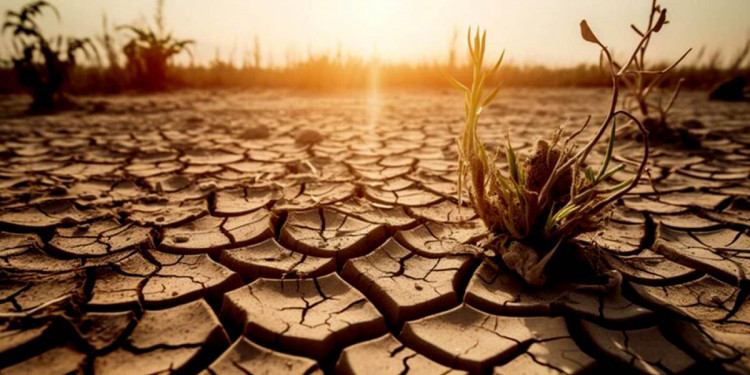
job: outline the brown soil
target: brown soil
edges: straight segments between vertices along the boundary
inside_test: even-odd
[[[484,264],[463,245],[478,242],[486,229],[470,207],[459,207],[456,197],[456,134],[461,125],[460,97],[439,93],[387,93],[373,109],[366,95],[355,93],[311,96],[278,91],[243,93],[197,91],[138,97],[108,97],[96,112],[81,111],[21,118],[23,100],[12,96],[0,102],[0,234],[0,372],[10,374],[49,373],[143,374],[166,373],[396,374],[473,373],[745,373],[750,372],[750,234],[750,107],[745,103],[709,103],[701,92],[682,95],[672,121],[699,120],[688,127],[700,149],[658,144],[651,157],[651,183],[644,181],[617,204],[606,229],[577,237],[579,245],[599,248],[602,262],[624,276],[620,290],[608,294],[595,290],[583,276],[556,279],[543,289],[529,287],[507,269]],[[504,144],[505,129],[511,132],[514,148],[522,155],[566,118],[579,121],[606,108],[607,92],[595,90],[509,90],[485,115],[481,134],[491,147]],[[634,171],[640,146],[635,140],[618,142],[613,159],[629,165],[617,178],[625,181]],[[601,148],[591,155],[595,165],[603,156]]]

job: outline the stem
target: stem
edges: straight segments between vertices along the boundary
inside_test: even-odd
[[[628,112],[621,110],[615,112],[615,115],[623,115],[630,118],[637,126],[643,137],[644,152],[643,157],[632,183],[623,189],[598,203],[591,210],[591,214],[595,214],[609,204],[623,196],[635,187],[643,174],[647,164],[649,155],[649,151],[648,132],[640,121]]]
[[[551,188],[564,171],[571,167],[575,162],[579,168],[582,161],[586,159],[588,155],[595,145],[603,135],[607,128],[607,126],[614,116],[617,104],[619,93],[619,74],[614,72],[614,66],[612,56],[606,47],[599,43],[609,63],[613,87],[612,92],[612,97],[607,117],[602,123],[595,137],[590,140],[588,144],[571,158],[566,161],[559,169],[555,168],[543,187],[539,195],[538,202],[539,207],[546,205],[547,197]]]

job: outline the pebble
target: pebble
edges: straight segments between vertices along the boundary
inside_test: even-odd
[[[319,132],[315,130],[309,129],[305,129],[298,132],[295,136],[295,141],[300,144],[311,145],[319,142],[323,139],[323,135]]]
[[[211,181],[207,181],[209,182],[203,182],[199,184],[199,189],[202,191],[211,191],[216,190],[218,186],[215,182]]]
[[[84,194],[80,195],[80,198],[87,201],[93,201],[97,199],[97,196],[93,194]]]

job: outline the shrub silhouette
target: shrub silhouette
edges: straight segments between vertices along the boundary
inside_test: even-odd
[[[19,83],[30,90],[33,98],[32,110],[51,110],[66,101],[62,91],[67,83],[71,72],[77,66],[77,56],[80,52],[87,58],[91,58],[91,51],[98,58],[98,53],[95,47],[88,38],[79,38],[58,36],[48,39],[42,32],[37,21],[44,9],[49,8],[60,19],[57,9],[46,1],[36,1],[26,5],[19,11],[7,11],[2,30],[4,34],[9,30],[12,35],[12,42],[14,50],[11,57],[12,66],[16,73]]]
[[[123,52],[127,60],[126,67],[134,85],[140,88],[151,90],[157,90],[165,88],[167,81],[167,71],[173,57],[183,52],[190,54],[189,45],[194,44],[193,40],[175,38],[172,34],[164,31],[163,12],[163,0],[158,0],[155,19],[156,29],[149,26],[124,25],[117,28],[130,34],[130,40],[123,46]]]

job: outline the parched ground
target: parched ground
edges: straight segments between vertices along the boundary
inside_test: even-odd
[[[624,276],[620,293],[600,293],[572,282],[554,282],[544,289],[529,289],[507,270],[490,267],[461,249],[477,241],[486,230],[470,208],[456,205],[456,135],[461,125],[461,96],[453,93],[414,93],[305,95],[281,91],[254,92],[202,91],[149,96],[84,99],[90,110],[47,116],[15,117],[22,100],[5,98],[0,131],[0,374],[147,374],[171,372],[221,374],[304,374],[573,373],[594,372],[697,373],[750,372],[750,236],[750,104],[707,103],[703,93],[685,93],[671,121],[686,124],[695,138],[702,138],[702,149],[654,146],[650,177],[619,202],[605,230],[577,238],[583,246],[599,249],[602,261]],[[516,148],[529,150],[534,140],[567,120],[572,130],[589,114],[600,120],[608,100],[606,90],[507,90],[484,116],[483,135],[489,145],[501,144],[508,130]],[[640,144],[623,140],[618,143],[613,159],[629,165],[617,180],[627,179],[639,157]]]

